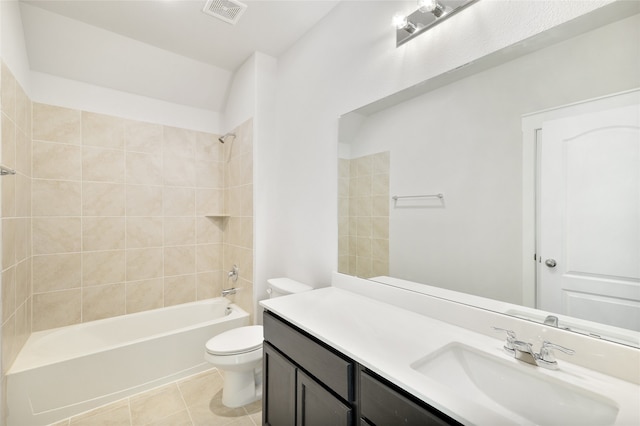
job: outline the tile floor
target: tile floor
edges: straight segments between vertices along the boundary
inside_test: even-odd
[[[163,426],[258,426],[262,424],[261,400],[243,407],[233,409],[225,407],[221,401],[223,380],[221,375],[215,368],[204,372],[149,391],[144,392],[56,423],[52,426],[140,426],[144,425]]]

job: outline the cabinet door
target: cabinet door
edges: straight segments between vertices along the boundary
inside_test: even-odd
[[[348,426],[352,424],[352,409],[346,405],[339,399],[298,369],[297,376],[297,426]]]
[[[362,418],[367,421],[361,423],[381,426],[394,425],[417,426],[434,426],[459,425],[459,423],[431,407],[424,404],[419,404],[413,401],[406,395],[397,390],[393,389],[391,384],[383,383],[382,379],[375,378],[367,373],[361,372],[360,379],[361,402],[360,407]]]
[[[263,368],[264,382],[263,399],[263,424],[273,426],[295,426],[296,380],[296,367],[270,345],[265,342],[263,346],[264,347]]]

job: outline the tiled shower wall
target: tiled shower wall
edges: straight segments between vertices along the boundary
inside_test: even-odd
[[[31,102],[8,68],[3,63],[0,68],[1,144],[1,152],[0,163],[17,171],[16,175],[7,175],[0,177],[1,192],[2,272],[1,280],[2,320],[2,331],[1,376],[4,396],[6,387],[5,374],[13,362],[31,332],[31,195]],[[6,413],[3,397],[2,413]]]
[[[2,176],[2,379],[31,332],[218,296],[227,283],[227,272],[234,263],[240,267],[240,280],[233,285],[242,289],[231,299],[251,313],[253,281],[252,120],[247,121],[234,130],[237,139],[220,145],[216,135],[36,103],[32,104],[7,67],[2,65],[2,163],[17,170],[16,176]]]
[[[338,268],[339,272],[366,278],[389,274],[389,174],[390,152],[384,152],[351,159],[339,159],[339,198],[338,202],[339,216],[339,240],[338,245],[339,263]]]

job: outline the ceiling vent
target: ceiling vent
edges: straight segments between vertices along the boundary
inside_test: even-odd
[[[204,13],[210,15],[230,24],[236,24],[248,6],[236,0],[207,0],[203,10]]]

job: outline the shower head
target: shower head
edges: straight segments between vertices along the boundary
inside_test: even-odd
[[[228,133],[218,138],[219,142],[224,144],[228,138],[232,137],[235,138],[236,136],[236,134],[234,133]]]

